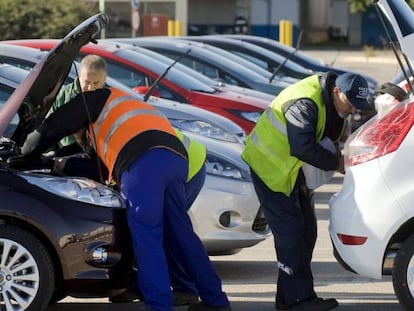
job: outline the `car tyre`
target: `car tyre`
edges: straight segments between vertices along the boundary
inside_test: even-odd
[[[46,249],[39,239],[29,232],[18,227],[7,225],[0,225],[0,302],[1,310],[10,311],[14,310],[29,311],[42,311],[46,309],[54,291],[55,277],[52,260]]]
[[[397,253],[394,264],[392,277],[394,290],[399,301],[403,306],[407,310],[414,310],[414,235],[411,235],[403,244],[401,248]]]

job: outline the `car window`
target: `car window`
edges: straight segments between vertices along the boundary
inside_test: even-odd
[[[304,67],[290,60],[286,60],[286,57],[266,50],[258,46],[257,51],[240,49],[240,48],[227,45],[218,44],[217,46],[221,48],[226,52],[239,57],[254,64],[262,69],[266,71],[270,74],[283,63],[284,65],[278,69],[278,77],[284,77],[286,76],[300,79],[310,75],[310,72]]]
[[[174,67],[183,72],[191,76],[201,82],[211,87],[215,87],[216,83],[214,80],[210,78],[206,75],[201,74],[197,71],[190,68],[190,66],[187,66],[181,63],[175,63]],[[134,47],[133,50],[143,54],[147,55],[156,59],[168,65],[171,65],[174,60],[173,58],[162,55],[160,53],[156,53],[148,49],[142,49],[136,50],[136,47]]]
[[[148,86],[149,82],[146,75],[137,71],[134,71],[126,67],[121,66],[111,61],[107,60],[108,70],[108,75],[113,78],[126,85],[132,88],[138,86]]]
[[[227,84],[237,86],[246,87],[246,85],[238,79],[230,75],[216,67],[207,63],[191,57],[190,55],[186,57],[182,58],[179,62],[196,71],[212,79],[217,81],[221,81]],[[175,52],[162,51],[162,54],[168,57],[173,58],[178,58]]]
[[[0,110],[2,109],[4,105],[11,95],[13,93],[14,89],[6,86],[4,85],[0,85]],[[3,136],[10,138],[19,122],[19,118],[17,114],[13,117],[13,118],[3,134]]]
[[[5,56],[0,56],[0,62],[2,63],[6,63],[14,66],[20,68],[27,70],[31,70],[35,64],[35,62],[27,61],[20,58],[9,57]]]
[[[180,71],[173,67],[171,67],[168,72],[165,78],[184,89],[189,90],[193,90],[211,94],[215,93],[215,89],[185,73]],[[115,54],[129,61],[138,65],[146,68],[150,70],[158,75],[162,75],[169,66],[164,63],[146,55],[130,50],[122,49],[115,53]]]
[[[244,53],[240,51],[233,51],[231,52],[249,61],[254,63],[262,68],[263,68],[267,70],[268,68],[268,63],[258,58],[253,56],[246,53]]]

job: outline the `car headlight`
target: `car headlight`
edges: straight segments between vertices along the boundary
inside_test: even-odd
[[[113,190],[97,182],[85,178],[67,177],[61,177],[47,176],[40,174],[33,174],[21,173],[20,176],[28,182],[56,195],[70,199],[87,203],[108,207],[119,207],[123,206],[120,196]]]
[[[175,127],[181,130],[186,131],[192,132],[197,134],[219,140],[230,142],[240,142],[244,140],[244,134],[241,134],[241,138],[235,134],[230,133],[221,128],[209,123],[203,121],[181,120],[170,120],[171,124]]]
[[[251,181],[251,177],[249,171],[238,166],[218,156],[212,154],[208,152],[207,157],[205,162],[206,166],[206,173],[209,174],[222,177],[229,178],[246,181]]]

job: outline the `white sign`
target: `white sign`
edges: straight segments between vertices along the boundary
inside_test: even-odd
[[[136,31],[139,29],[140,21],[139,11],[138,10],[134,10],[132,13],[132,28],[135,32]]]

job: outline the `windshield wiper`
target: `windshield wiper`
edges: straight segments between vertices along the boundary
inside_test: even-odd
[[[274,71],[269,79],[269,83],[271,83],[275,77],[276,75],[280,70],[292,56],[296,53],[299,48],[302,37],[303,31],[302,29],[299,34],[299,35],[296,47],[286,56],[283,62],[279,64],[279,65]]]
[[[180,60],[186,56],[191,52],[191,48],[190,48],[173,62],[170,66],[168,66],[165,70],[154,82],[150,87],[143,97],[143,101],[146,102],[151,95],[153,91],[158,84],[160,80],[164,78],[170,69]]]

